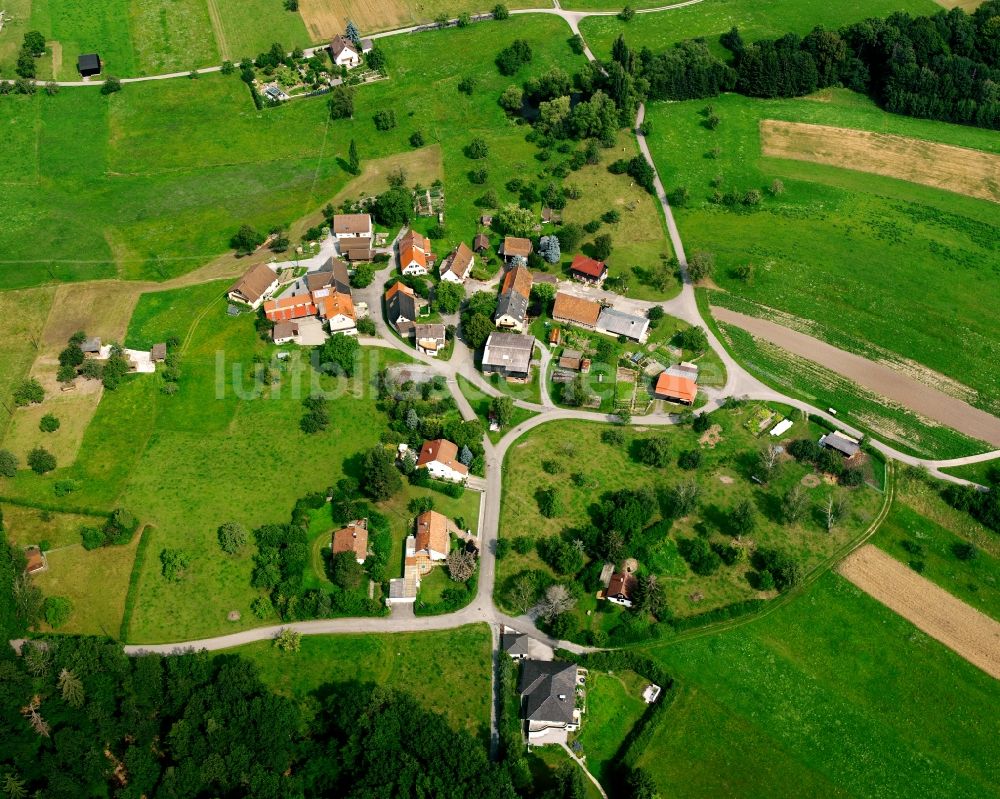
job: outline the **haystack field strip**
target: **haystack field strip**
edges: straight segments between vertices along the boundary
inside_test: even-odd
[[[812,162],[885,176],[1000,203],[1000,155],[908,137],[820,125],[762,119],[760,123],[761,149],[764,156]]]
[[[793,354],[817,363],[871,391],[925,418],[949,427],[974,438],[1000,447],[1000,422],[999,418],[885,365],[837,348],[818,339],[767,320],[754,317],[719,306],[711,306],[712,315],[718,320],[738,327]]]
[[[1000,679],[1000,623],[961,601],[870,543],[855,551],[840,564],[838,571],[853,584],[977,667],[996,679]]]

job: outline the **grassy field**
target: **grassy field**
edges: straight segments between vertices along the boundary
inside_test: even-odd
[[[748,565],[744,559],[705,578],[693,574],[677,551],[677,539],[703,534],[719,544],[730,541],[726,519],[729,510],[744,498],[752,501],[757,511],[757,525],[751,536],[755,545],[778,547],[792,554],[808,572],[867,527],[883,500],[873,488],[860,488],[849,496],[823,482],[811,487],[802,480],[811,470],[793,461],[786,461],[768,485],[757,485],[751,480],[757,450],[766,446],[743,427],[751,407],[741,409],[717,411],[710,419],[719,426],[717,444],[699,444],[699,434],[684,426],[654,432],[640,428],[621,445],[604,443],[601,436],[608,426],[582,422],[551,422],[528,433],[507,455],[500,525],[501,536],[529,536],[536,539],[591,525],[596,507],[607,493],[623,488],[653,487],[665,509],[667,489],[682,480],[695,478],[701,489],[698,510],[668,527],[640,565],[662,578],[668,607],[680,618],[748,598],[772,594],[754,591],[747,582]],[[582,628],[609,630],[624,620],[618,609],[585,594],[574,613]],[[632,454],[638,441],[652,435],[669,437],[672,455],[670,466],[659,470],[639,463]],[[512,551],[498,563],[498,599],[504,603],[504,582],[524,569],[537,569],[555,575],[534,550],[525,555]],[[796,483],[805,486],[811,508],[797,524],[783,525],[775,520],[780,499]],[[833,490],[847,496],[849,511],[845,522],[828,534],[821,524],[817,508]],[[535,492],[557,485],[565,511],[553,518],[542,517]],[[685,449],[701,449],[703,461],[697,472],[677,468],[675,457]],[[816,439],[820,432],[799,419],[784,440],[806,436]],[[663,511],[655,509],[653,524]]]
[[[586,711],[581,729],[575,737],[582,745],[588,768],[603,785],[613,785],[611,778],[616,764],[615,759],[623,740],[648,708],[641,695],[648,681],[631,671],[617,671],[613,673],[598,672],[591,670],[587,679],[587,698]]]
[[[132,31],[139,74],[160,74],[220,63],[221,59],[209,16],[209,4],[218,0],[135,0],[129,6],[129,23]],[[260,17],[247,7],[246,14],[262,28]]]
[[[13,407],[11,397],[14,390],[21,381],[26,378],[37,355],[42,335],[55,293],[55,288],[47,287],[22,291],[0,292],[0,333],[5,344],[0,350],[0,395],[2,410],[0,430],[5,430],[10,423],[11,415],[7,409]]]
[[[487,429],[489,424],[489,413],[492,397],[481,391],[467,379],[459,375],[457,381],[459,388]],[[511,424],[507,428],[496,431],[488,431],[487,435],[495,445],[508,432],[537,414],[522,408],[514,407]]]
[[[263,681],[275,690],[307,704],[313,696],[322,696],[322,687],[331,683],[354,681],[371,682],[411,694],[428,708],[444,715],[455,728],[465,730],[484,740],[488,739],[490,711],[491,636],[487,625],[473,625],[443,632],[323,636],[303,636],[299,653],[290,654],[277,651],[270,642],[256,643],[230,650],[255,662],[260,669]],[[418,677],[429,665],[433,664],[436,679],[425,680]]]
[[[215,38],[221,58],[235,61],[254,56],[269,49],[273,42],[281,43],[287,52],[298,46],[303,46],[321,41],[310,36],[300,14],[285,10],[283,4],[266,0],[200,0],[206,4]]]
[[[924,479],[918,473],[904,472],[898,481],[895,501],[888,517],[871,542],[902,562],[921,569],[921,574],[963,601],[995,619],[1000,619],[1000,542],[995,535],[972,519],[968,514],[954,510],[943,501],[938,493],[943,484],[937,481]],[[953,547],[964,542],[972,543],[977,551],[974,559],[962,561],[955,556]]]
[[[962,466],[945,468],[941,470],[945,473],[985,485],[992,485],[996,480],[994,474],[1000,470],[1000,459],[993,459],[995,460]]]
[[[899,9],[916,14],[931,14],[941,9],[931,0],[834,0],[822,4],[801,0],[706,0],[695,5],[658,14],[638,15],[626,23],[612,16],[584,19],[580,25],[581,32],[598,58],[608,57],[614,38],[623,33],[631,45],[638,49],[644,46],[660,51],[681,40],[705,37],[721,57],[728,54],[717,42],[719,36],[737,25],[746,40],[783,35],[789,31],[804,35],[817,25],[829,28],[835,28],[871,17],[881,17]],[[564,7],[578,9],[620,9],[622,4],[604,0],[573,0]],[[661,0],[638,0],[632,8],[654,7],[662,5]]]
[[[49,56],[43,56],[39,64],[39,77],[78,81],[79,76],[76,70],[77,58],[82,53],[99,53],[105,74],[128,76],[136,75],[139,68],[136,45],[130,27],[130,4],[128,0],[108,0],[99,4],[89,3],[84,0],[31,0],[31,28],[41,31],[49,41],[57,41],[61,46],[61,64],[54,64]]]
[[[879,131],[999,152],[1000,142],[989,131],[892,116],[881,111],[866,99],[844,91],[828,91],[809,99],[758,101],[729,94],[712,102],[721,124],[714,133],[701,125],[705,102],[655,104],[648,113],[653,128],[650,145],[665,187],[688,186],[692,204],[675,212],[688,250],[712,250],[718,259],[714,277],[717,286],[749,302],[808,321],[809,333],[874,360],[893,360],[917,378],[961,394],[963,385],[972,390],[972,403],[994,413],[1000,408],[1000,373],[984,366],[1000,357],[1000,311],[983,305],[978,299],[996,292],[1000,255],[996,204],[897,180],[810,163],[760,157],[759,122],[763,119],[783,119]],[[721,192],[761,189],[763,200],[755,207],[715,205],[710,200],[716,178]],[[739,280],[734,269],[749,262],[755,267],[750,281]],[[775,178],[784,182],[784,192],[773,197],[768,189]],[[718,158],[711,157],[713,146],[721,148]]]
[[[677,797],[705,797],[725,795],[810,796],[883,796],[985,797],[998,795],[993,759],[982,754],[994,750],[995,725],[989,711],[1000,699],[999,684],[834,574],[826,574],[801,597],[767,617],[729,631],[677,643],[650,651],[677,680],[677,697],[666,722],[653,737],[639,764],[653,773],[662,794]]]
[[[23,547],[28,545],[46,543],[45,549],[58,549],[80,543],[80,527],[85,526],[99,526],[104,523],[104,517],[70,513],[54,512],[32,507],[10,504],[4,504],[3,509],[4,523],[11,541]]]

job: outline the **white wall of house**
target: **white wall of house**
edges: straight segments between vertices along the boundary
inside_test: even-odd
[[[227,296],[231,301],[246,305],[256,311],[265,301],[271,298],[279,283],[277,275],[274,280],[256,302],[252,303],[249,302],[236,292],[230,291]]]
[[[422,265],[414,261],[406,265],[402,269],[402,274],[410,276],[420,276],[427,275],[428,271],[425,266]]]
[[[495,323],[497,327],[506,330],[513,330],[517,332],[524,332],[524,322],[509,315],[504,315],[497,318]]]
[[[343,314],[339,314],[328,319],[328,326],[331,333],[344,333],[353,334],[357,332],[355,320],[351,317]]]
[[[425,465],[430,475],[435,478],[456,482],[461,482],[466,479],[466,475],[464,475],[445,464],[437,461],[431,461]]]
[[[351,68],[360,64],[360,56],[351,50],[345,48],[335,59],[336,66],[344,66]]]
[[[465,280],[459,277],[453,272],[450,270],[441,274],[441,280],[444,282],[448,282],[461,285],[464,284]]]

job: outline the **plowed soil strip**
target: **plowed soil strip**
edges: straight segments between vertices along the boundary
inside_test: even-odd
[[[874,598],[994,678],[1000,679],[1000,623],[961,601],[871,544],[859,548],[842,562],[838,569],[841,575]]]
[[[922,416],[979,440],[1000,447],[1000,419],[961,400],[884,365],[832,346],[818,339],[767,320],[747,315],[722,307],[712,306],[712,315],[718,320],[738,327],[795,355],[811,360],[875,393],[892,401]]]
[[[761,120],[760,127],[762,155],[813,162],[885,176],[1000,203],[1000,155],[908,137],[821,125],[770,120]]]

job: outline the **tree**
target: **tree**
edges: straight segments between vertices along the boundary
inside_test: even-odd
[[[668,465],[670,461],[670,443],[668,438],[664,436],[657,436],[640,440],[637,444],[637,452],[639,461],[645,465],[662,468]]]
[[[450,578],[454,581],[464,583],[468,581],[472,576],[475,570],[475,560],[472,554],[462,548],[451,551],[448,555],[446,562]]]
[[[465,297],[465,289],[462,284],[454,283],[447,281],[441,281],[435,289],[435,302],[439,311],[446,314],[452,314],[458,311]]]
[[[656,615],[660,615],[665,607],[665,593],[664,588],[655,575],[650,574],[642,577],[637,581],[633,605],[636,609]]]
[[[243,224],[233,236],[230,241],[230,246],[234,248],[238,255],[247,255],[253,253],[266,239],[265,235],[257,231],[248,224]]]
[[[82,682],[73,670],[64,668],[59,673],[57,684],[63,698],[71,707],[79,709],[83,706],[85,697]]]
[[[352,41],[354,45],[359,46],[361,45],[361,37],[358,28],[352,20],[348,20],[347,23],[345,33],[346,37]]]
[[[701,464],[702,458],[702,452],[698,449],[688,449],[681,452],[678,457],[678,466],[683,469],[688,470],[697,470]]]
[[[538,250],[539,254],[549,263],[553,264],[558,263],[561,257],[560,243],[558,237],[554,235],[549,235],[540,237]],[[550,284],[538,284],[541,285],[547,285],[551,288]]]
[[[100,91],[102,95],[108,95],[119,92],[121,91],[122,87],[121,81],[115,77],[109,77],[104,83]]]
[[[509,114],[514,114],[518,113],[522,110],[524,93],[520,86],[512,85],[507,87],[501,95],[498,101],[500,106]]]
[[[772,479],[780,463],[781,448],[774,444],[770,444],[758,453],[758,468],[764,480],[768,481]]]
[[[539,607],[539,615],[545,622],[550,623],[554,617],[571,610],[576,604],[576,600],[570,593],[566,586],[559,584],[548,586]]]
[[[248,532],[240,523],[233,521],[222,524],[218,529],[217,534],[218,541],[222,550],[228,554],[236,554],[247,544],[248,538]]]
[[[163,548],[160,553],[161,571],[163,577],[169,581],[176,582],[183,580],[191,563],[191,554],[185,550],[177,548]]]
[[[386,227],[396,228],[408,222],[412,211],[412,199],[409,191],[401,187],[393,187],[377,196],[372,207],[372,212],[376,222]]]
[[[364,567],[357,562],[357,557],[353,551],[344,551],[333,555],[330,566],[331,580],[337,586],[348,591],[356,590],[361,584],[364,577]]]
[[[499,21],[508,19],[510,15],[508,8],[502,4],[498,4],[493,8],[492,15],[495,20]]]
[[[45,54],[46,46],[45,36],[41,32],[36,30],[25,32],[23,39],[23,43],[22,47],[28,51],[33,57],[39,57]]]
[[[54,455],[41,447],[36,447],[29,452],[27,459],[28,466],[36,473],[40,475],[51,471],[55,469],[57,464]]]
[[[661,799],[661,796],[652,777],[645,769],[639,768],[635,768],[629,774],[627,781],[627,795],[628,799]]]
[[[365,452],[362,458],[362,475],[360,483],[360,487],[363,493],[375,501],[382,501],[388,499],[399,491],[402,487],[402,479],[394,464],[392,453],[381,446],[377,446]]]
[[[296,630],[289,628],[283,628],[274,639],[274,646],[281,651],[295,653],[299,651],[301,646],[301,634]]]
[[[784,182],[777,178],[772,181],[770,188],[770,193],[774,196],[779,196],[784,193],[785,188],[783,183]]]
[[[464,149],[465,154],[468,158],[476,160],[487,158],[489,155],[489,147],[485,139],[481,137],[474,137]]]
[[[71,600],[65,597],[55,596],[50,596],[45,599],[43,609],[45,619],[47,624],[54,629],[62,627],[69,619],[72,614],[73,606]]]
[[[471,15],[467,12],[461,12],[457,18],[457,28],[463,28],[468,27],[471,23]]]
[[[561,496],[555,487],[550,487],[538,491],[536,496],[540,514],[547,518],[552,518],[562,514],[564,508]]]
[[[693,282],[698,282],[711,276],[714,270],[715,263],[715,259],[712,253],[705,251],[695,251],[688,260],[687,270],[689,278]]]
[[[671,490],[669,497],[670,513],[675,518],[681,518],[690,514],[696,507],[701,492],[698,483],[694,480],[686,480],[675,485]]]
[[[424,135],[421,130],[416,130],[410,135],[409,142],[412,147],[417,148],[423,147],[426,144]]]
[[[624,22],[629,22],[635,15],[635,10],[630,6],[626,5],[618,14],[618,19]]]
[[[383,74],[386,74],[387,64],[388,60],[384,50],[380,47],[374,47],[365,57],[365,61],[369,69],[377,71]]]
[[[562,252],[572,252],[578,250],[584,235],[583,227],[576,223],[566,223],[559,228],[556,234],[560,242]]]
[[[594,258],[600,261],[605,261],[610,257],[612,250],[612,237],[608,234],[603,234],[596,237],[592,245]]]
[[[31,378],[20,383],[13,393],[13,399],[16,405],[20,407],[41,403],[45,397],[44,389],[37,379]]]
[[[472,450],[467,445],[463,445],[458,457],[460,463],[468,467],[472,463],[474,456]]]
[[[678,332],[674,337],[674,342],[683,349],[689,351],[696,353],[704,352],[708,347],[708,340],[705,331],[700,327],[690,327]]]
[[[781,507],[781,513],[783,520],[787,523],[794,523],[800,519],[806,508],[808,500],[805,491],[798,485],[794,485],[785,495],[782,500]]]
[[[508,428],[513,419],[514,407],[513,401],[510,397],[504,396],[496,396],[491,401],[489,413],[491,419],[502,429]]]
[[[496,63],[501,73],[508,76],[514,74],[525,64],[529,63],[532,59],[532,53],[529,43],[521,39],[516,39],[507,47],[500,51],[496,58]]]
[[[571,382],[563,384],[560,398],[563,403],[572,407],[582,407],[586,405],[591,401],[593,394],[588,385],[583,374],[577,373]]]
[[[543,312],[547,313],[556,294],[556,287],[549,283],[539,281],[534,283],[531,290],[531,296],[541,305]]]
[[[7,772],[4,776],[3,782],[0,788],[8,799],[25,799],[28,795],[24,780],[20,778],[13,772]]]
[[[490,334],[496,330],[490,318],[480,313],[476,313],[462,323],[462,332],[465,340],[471,349],[479,349],[484,346]]]
[[[741,538],[752,533],[756,526],[756,514],[752,501],[745,499],[739,502],[729,514],[729,522],[731,530],[737,539]]]
[[[531,235],[535,222],[535,215],[530,209],[522,208],[513,204],[506,204],[499,209],[493,219],[493,227],[500,233],[513,236],[527,237]]]
[[[331,119],[345,119],[352,118],[354,113],[354,91],[352,87],[342,84],[337,86],[333,87],[328,104]]]
[[[678,551],[688,564],[692,571],[699,576],[708,576],[716,572],[722,563],[720,556],[712,549],[704,538],[684,538],[678,539]]]
[[[53,432],[59,429],[60,425],[60,422],[58,418],[52,414],[46,414],[40,419],[39,428],[42,432]]]
[[[396,127],[397,123],[395,110],[390,108],[383,108],[376,112],[372,118],[376,129],[383,132],[388,131]]]
[[[831,493],[823,507],[823,515],[827,531],[831,533],[834,528],[843,518],[846,512],[846,506],[842,498]]]
[[[356,370],[360,346],[356,337],[343,334],[335,334],[325,341],[320,348],[320,362],[324,370],[336,374],[341,374],[347,377],[352,377]]]
[[[10,450],[4,449],[0,449],[0,477],[11,478],[15,477],[19,468],[19,460]]]
[[[349,147],[349,170],[352,174],[356,175],[360,174],[361,168],[361,163],[355,139],[351,139]]]

